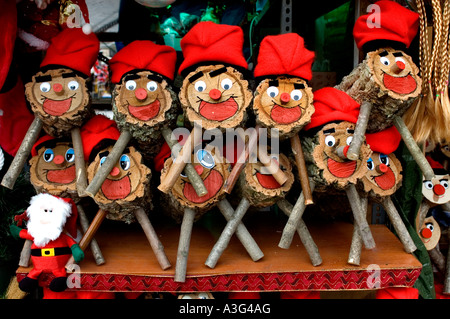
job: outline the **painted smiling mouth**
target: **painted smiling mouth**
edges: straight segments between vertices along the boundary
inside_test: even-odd
[[[399,94],[409,94],[415,91],[417,87],[417,83],[415,79],[409,74],[403,77],[395,77],[383,72],[383,83],[384,85],[387,89]]]
[[[199,113],[208,120],[223,121],[230,118],[236,114],[238,110],[238,105],[234,98],[231,97],[225,101],[216,103],[212,103],[201,100],[199,109]]]
[[[52,183],[65,184],[69,184],[74,182],[76,175],[75,165],[72,165],[64,169],[56,170],[48,170],[46,176],[47,180]]]
[[[132,115],[138,119],[143,121],[147,121],[152,119],[158,115],[160,110],[160,102],[159,100],[155,100],[155,101],[149,104],[141,106],[134,106],[129,104],[128,109],[131,115]]]
[[[257,171],[256,174],[255,173],[257,179],[261,186],[267,189],[276,189],[281,187],[281,186],[271,174],[263,174]]]
[[[340,178],[347,178],[351,176],[355,173],[357,166],[357,162],[355,161],[348,161],[340,162],[336,161],[329,157],[327,160],[327,165],[328,169],[333,176]]]
[[[206,188],[208,192],[206,195],[199,197],[195,191],[194,187],[190,183],[186,182],[183,188],[183,194],[190,202],[200,204],[198,203],[203,203],[214,197],[218,193],[221,188],[223,184],[223,178],[221,174],[217,171],[213,169],[209,174],[203,181]]]
[[[394,187],[395,185],[395,180],[396,182],[395,176],[391,168],[388,167],[388,171],[380,175],[376,176],[372,176],[372,180],[373,179],[377,185],[377,186],[384,190],[388,190]]]
[[[271,116],[272,120],[280,124],[290,124],[297,121],[301,118],[302,114],[302,110],[299,105],[291,108],[280,106],[282,105],[274,104],[273,108],[272,108],[270,116]]]
[[[123,199],[127,197],[131,192],[131,182],[128,174],[127,175],[118,180],[106,179],[103,183],[101,187],[103,194],[107,199],[112,200]]]
[[[45,98],[45,99],[43,103],[43,110],[48,114],[54,116],[60,116],[67,112],[70,108],[73,96],[63,100],[53,100]]]

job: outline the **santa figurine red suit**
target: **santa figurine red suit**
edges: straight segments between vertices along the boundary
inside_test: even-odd
[[[28,219],[27,225],[27,229],[23,229],[15,225],[10,225],[10,231],[13,236],[17,238],[28,239],[34,242],[31,247],[31,260],[33,264],[33,268],[24,279],[19,282],[19,288],[26,292],[32,292],[38,285],[39,276],[43,273],[51,274],[55,277],[51,282],[48,288],[52,291],[58,292],[63,291],[67,288],[67,275],[65,266],[72,254],[76,262],[81,261],[84,257],[84,253],[75,241],[77,231],[76,227],[77,213],[77,209],[75,204],[71,198],[62,198],[43,193],[33,196],[30,201],[30,204],[26,211]],[[68,234],[63,231],[66,230]]]

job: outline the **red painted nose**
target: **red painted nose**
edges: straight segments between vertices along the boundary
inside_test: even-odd
[[[440,196],[444,195],[445,191],[444,185],[443,187],[441,184],[437,184],[433,186],[433,191],[435,195]]]
[[[64,161],[64,157],[61,155],[56,155],[53,160],[54,163],[58,165],[62,164]]]
[[[147,97],[147,92],[146,90],[142,88],[139,88],[135,90],[135,96],[138,100],[142,100],[141,101],[146,99]]]
[[[221,98],[221,94],[220,90],[216,89],[212,89],[209,91],[209,95],[213,100],[217,100]]]
[[[401,61],[397,61],[396,63],[398,67],[400,70],[404,70],[405,68],[405,63]]]
[[[55,83],[53,86],[53,90],[57,93],[62,92],[63,88],[62,84],[58,83]]]
[[[288,103],[290,100],[290,95],[287,93],[282,93],[280,97],[281,102],[284,103]]]
[[[115,176],[119,175],[120,171],[118,167],[115,167],[111,170],[110,175],[115,177]]]
[[[194,167],[198,175],[201,175],[203,172],[203,166],[199,165],[195,165],[195,167]]]
[[[421,230],[421,235],[423,238],[427,238],[427,239],[432,237],[432,232],[429,228],[425,228]]]
[[[388,166],[387,165],[382,163],[383,164],[378,165],[377,170],[381,173],[386,173],[388,169]]]

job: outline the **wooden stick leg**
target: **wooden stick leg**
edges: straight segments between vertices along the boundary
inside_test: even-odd
[[[317,246],[314,241],[306,225],[302,219],[300,219],[299,224],[296,230],[309,256],[311,262],[313,266],[317,266],[322,264],[322,259]],[[278,207],[288,216],[292,215],[293,209],[293,205],[289,203],[285,198],[277,202]]]
[[[291,142],[291,146],[295,159],[299,175],[299,179],[300,181],[305,202],[305,205],[309,205],[313,204],[312,192],[309,181],[308,174],[306,166],[303,152],[299,136],[296,134],[295,136],[291,137],[290,142]]]
[[[360,149],[365,139],[365,135],[370,114],[372,106],[372,103],[365,101],[360,105],[360,111],[353,136],[352,142],[350,143],[349,148],[347,152],[347,158],[354,161],[359,158]]]
[[[194,167],[191,163],[187,163],[184,169],[184,173],[188,178],[195,191],[199,197],[206,195],[208,192],[201,178],[198,174]],[[181,146],[174,140],[172,140],[172,131],[168,128],[162,130],[162,134],[166,142],[175,156],[178,156]]]
[[[407,253],[413,253],[417,248],[414,243],[396,208],[390,196],[386,196],[383,201],[382,204],[385,209],[396,232],[400,240],[403,244],[404,248]]]
[[[171,265],[164,251],[164,247],[160,241],[157,234],[144,210],[140,208],[134,211],[136,218],[139,223],[144,231],[145,234],[160,265],[163,270],[165,270],[171,267]]]
[[[360,197],[358,193],[354,184],[351,184],[345,189],[347,194],[353,214],[354,220],[358,228],[359,233],[362,239],[364,244],[367,249],[372,249],[376,247],[375,242],[368,223],[362,210],[360,201]]]
[[[439,244],[437,246],[430,250],[428,252],[431,260],[438,270],[442,275],[445,275],[446,269],[446,259],[445,255],[443,255],[439,248]]]
[[[94,198],[103,183],[119,159],[131,139],[131,133],[128,131],[123,131],[110,152],[106,159],[100,167],[96,173],[94,177],[85,190],[85,194],[93,198]]]
[[[362,249],[363,242],[358,230],[358,226],[354,225],[353,230],[352,240],[350,248],[350,250],[348,258],[348,263],[350,264],[359,266],[360,265],[360,261]],[[365,218],[366,216],[368,204],[368,197],[362,197],[361,200],[361,207],[363,211],[364,217]]]
[[[450,294],[450,245],[449,245],[447,253],[446,269],[445,274],[444,284],[443,293],[446,294]],[[450,232],[448,236],[450,240]]]
[[[283,230],[282,235],[280,241],[278,245],[281,248],[285,249],[289,249],[293,239],[294,234],[298,227],[303,214],[306,208],[304,196],[303,192],[302,192],[296,202],[292,210],[292,212],[289,216],[288,220]],[[312,192],[315,187],[315,183],[312,181],[310,181],[310,188]]]
[[[253,261],[257,261],[265,256],[264,255],[260,248],[245,226],[241,221],[237,227],[235,234],[240,241],[250,256]],[[228,222],[232,219],[234,214],[234,210],[228,200],[224,199],[218,203],[218,207],[224,217]]]
[[[31,249],[32,241],[27,239],[25,242],[21,252],[19,262],[19,266],[24,267],[28,267],[29,265],[31,254]]]
[[[8,170],[3,177],[1,184],[3,186],[10,189],[13,189],[15,183],[22,170],[34,144],[36,141],[42,129],[43,123],[41,119],[37,117],[35,117],[28,130]]]
[[[229,242],[231,239],[242,219],[245,214],[250,206],[250,202],[243,196],[231,220],[230,219],[221,234],[218,240],[212,249],[205,263],[208,267],[213,268],[215,267],[220,257],[228,246]]]
[[[105,260],[102,253],[98,243],[94,237],[90,243],[90,247],[96,263],[97,265],[101,265],[105,263]],[[86,233],[89,228],[89,221],[81,205],[77,205],[78,215],[83,234]]]
[[[189,208],[185,208],[181,227],[177,255],[176,266],[174,278],[174,282],[185,282],[186,273],[187,267],[187,262],[189,253],[191,236],[195,214],[195,211]]]
[[[90,225],[88,229],[83,236],[79,243],[80,248],[84,251],[92,240],[95,234],[106,216],[107,212],[101,209],[97,212],[97,213]],[[73,267],[74,261],[74,260],[73,256],[71,256],[67,263],[65,267],[68,272],[72,272],[76,269]]]
[[[423,224],[427,214],[431,207],[430,202],[429,204],[428,200],[422,200],[420,207],[419,206],[418,217],[417,215],[418,220],[417,231],[421,231],[420,230]]]
[[[84,193],[87,186],[86,164],[84,158],[83,146],[82,142],[79,128],[73,128],[71,131],[72,142],[75,154],[76,181],[77,191],[80,196],[84,196]]]

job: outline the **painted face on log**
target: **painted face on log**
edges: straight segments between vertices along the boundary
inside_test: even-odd
[[[217,128],[232,128],[238,126],[244,119],[245,111],[252,99],[252,93],[248,88],[248,82],[243,79],[243,75],[234,68],[221,65],[200,66],[196,70],[188,74],[183,83],[179,96],[182,105],[190,122],[198,121],[202,121],[202,127],[206,129]]]
[[[130,146],[125,150],[101,186],[100,191],[96,194],[95,199],[105,203],[115,201],[131,202],[137,198],[144,196],[144,185],[151,172],[149,168],[142,163],[142,157],[140,153],[136,151],[134,147]],[[90,181],[94,178],[95,174],[101,165],[103,164],[112,148],[111,146],[99,152],[92,163],[88,166],[88,180]]]
[[[373,152],[367,163],[368,170],[362,181],[364,184],[364,189],[367,193],[372,190],[377,195],[384,196],[393,195],[400,185],[402,178],[401,172],[402,168],[400,163],[393,153],[388,155],[377,152]]]
[[[439,180],[439,184],[433,185],[432,181],[424,179],[423,180],[422,193],[425,198],[431,202],[437,204],[444,204],[450,200],[449,179],[450,175],[448,174],[446,175],[436,175],[436,178]]]
[[[272,175],[265,168],[263,164],[259,161],[255,163],[248,163],[243,171],[246,175],[246,180],[250,186],[252,186],[256,189],[261,191],[261,187],[264,191],[273,190],[280,192],[287,192],[290,188],[294,179],[292,172],[292,166],[287,158],[284,154],[280,154],[277,156],[272,156],[279,164],[281,170],[286,173],[293,177],[288,179],[289,183],[285,183],[281,186]]]
[[[144,123],[151,126],[157,123],[165,120],[164,115],[167,110],[172,106],[172,98],[170,94],[166,89],[168,83],[160,77],[149,71],[142,71],[135,74],[126,75],[122,80],[121,84],[115,87],[116,96],[115,101],[118,112],[126,116],[127,122],[140,124]]]
[[[71,143],[67,142],[56,142],[55,145],[40,148],[37,155],[32,157],[30,161],[30,180],[35,187],[43,187],[43,189],[54,194],[59,191],[62,192],[68,190],[76,191],[76,180],[75,157],[75,153]]]
[[[306,81],[299,78],[278,77],[274,80],[268,79],[263,80],[257,88],[253,108],[259,120],[266,126],[279,128],[282,132],[284,130],[288,131],[293,127],[300,126],[300,128],[309,123],[311,116],[314,111],[312,89],[307,86]]]
[[[391,49],[393,48],[382,48],[368,53],[369,57],[368,63],[370,68],[375,76],[376,80],[381,87],[403,97],[407,97],[410,95],[416,95],[421,89],[421,80],[418,75],[419,71],[418,67],[414,63],[411,57],[402,51]]]
[[[223,187],[225,181],[228,177],[231,168],[230,164],[226,163],[226,158],[217,155],[212,151],[205,149],[199,149],[192,154],[191,158],[191,162],[197,172],[201,178],[208,192],[205,196],[198,196],[194,188],[187,177],[182,172],[172,188],[172,193],[182,205],[193,208],[198,207],[205,207],[216,203],[221,197],[224,194]],[[165,163],[165,168],[162,172],[161,179],[165,178],[165,174],[172,163],[172,158],[168,158]]]
[[[75,74],[72,70],[63,68],[59,69],[49,70],[45,72],[39,72],[33,77],[31,82],[27,83],[25,92],[34,112],[43,117],[55,116],[56,117],[63,116],[69,119],[75,116],[89,104],[89,94],[85,83],[85,79]]]
[[[427,250],[432,250],[437,244],[438,243],[441,236],[441,231],[439,225],[435,219],[431,216],[426,218],[425,218],[423,223],[419,229],[418,227],[418,233],[420,238],[424,244]]]
[[[344,121],[338,124],[332,123],[325,125],[319,133],[319,143],[314,149],[313,156],[317,166],[323,170],[323,176],[329,184],[335,183],[339,186],[343,187],[350,183],[354,183],[365,175],[367,171],[367,165],[365,165],[369,159],[372,152],[365,142],[362,146],[358,159],[354,161],[349,160],[344,156],[352,140],[355,126],[353,123]]]

